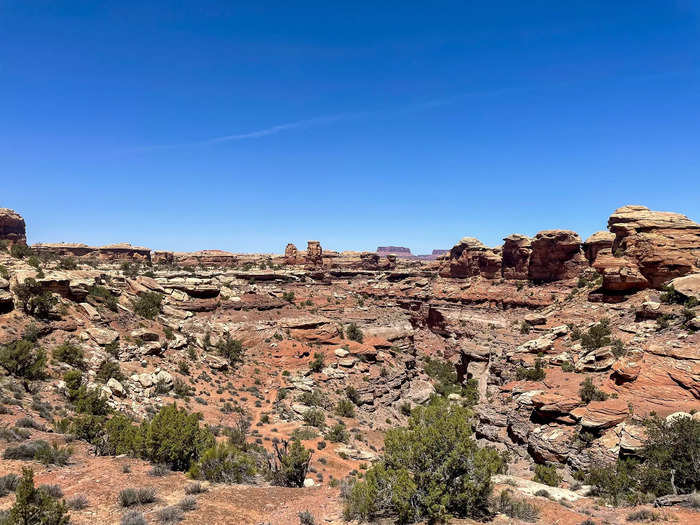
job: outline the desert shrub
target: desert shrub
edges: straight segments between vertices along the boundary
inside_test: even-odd
[[[68,499],[67,502],[68,507],[74,510],[81,510],[87,508],[89,505],[89,499],[84,495],[80,494]]]
[[[8,280],[10,276],[8,268],[4,265],[0,264],[0,278],[2,278]]]
[[[319,352],[315,352],[313,358],[310,363],[310,369],[314,372],[320,372],[325,365],[325,358],[323,354]]]
[[[345,425],[338,423],[329,429],[326,433],[324,438],[331,442],[339,442],[346,443],[349,441],[350,435],[345,426]]]
[[[42,424],[29,417],[23,417],[18,419],[15,423],[15,427],[26,428],[30,428],[38,430],[45,430]]]
[[[0,497],[3,497],[16,490],[20,479],[18,475],[11,473],[0,477]]]
[[[57,444],[51,445],[47,442],[43,440],[36,440],[18,444],[15,446],[8,446],[3,453],[3,459],[26,460],[37,460],[47,465],[52,464],[61,465],[65,465],[70,457],[72,450],[68,447],[61,447]]]
[[[302,392],[297,398],[297,401],[305,405],[313,407],[322,407],[327,406],[328,400],[325,394],[318,389],[314,389],[314,390],[310,392],[306,391]]]
[[[292,432],[291,437],[293,439],[302,441],[305,440],[313,439],[318,436],[318,432],[312,427],[306,426],[301,427],[297,428]]]
[[[664,292],[660,296],[660,300],[662,303],[673,304],[677,304],[681,305],[685,303],[688,299],[687,297],[679,292],[671,285],[664,286]]]
[[[540,464],[535,465],[535,472],[534,481],[548,485],[553,487],[557,487],[561,482],[561,478],[557,472],[555,466],[548,466]]]
[[[241,340],[234,339],[227,333],[224,338],[220,339],[216,346],[217,352],[228,361],[231,366],[243,361],[244,349]]]
[[[140,456],[143,445],[143,438],[142,427],[135,426],[130,419],[124,414],[116,414],[104,423],[104,429],[101,435],[98,449],[101,455],[123,455]]]
[[[299,521],[300,525],[315,525],[315,519],[314,517],[309,510],[305,510],[298,513]]]
[[[98,388],[90,388],[82,382],[82,373],[79,371],[68,371],[64,376],[68,397],[75,407],[76,412],[83,414],[88,414],[98,416],[103,416],[109,414],[109,408],[106,398]]]
[[[604,317],[601,321],[591,326],[587,332],[581,333],[580,337],[582,348],[589,350],[594,350],[611,344],[611,336],[610,338],[611,330],[609,324],[609,320]]]
[[[319,428],[325,428],[325,415],[323,411],[316,408],[312,408],[303,413],[303,418],[304,422],[309,425]]]
[[[0,365],[8,371],[11,375],[31,380],[44,378],[46,366],[46,354],[44,350],[36,346],[34,343],[24,339],[21,339],[0,347]]]
[[[10,249],[10,253],[13,258],[21,259],[27,256],[30,256],[32,252],[30,248],[26,245],[20,244],[13,244]]]
[[[156,515],[159,523],[164,524],[169,524],[178,523],[184,519],[183,510],[178,506],[174,506],[176,505],[166,507],[158,511]]]
[[[60,486],[56,484],[51,485],[47,484],[42,484],[44,485],[39,486],[39,490],[41,490],[45,492],[52,497],[56,499],[62,499],[64,495],[62,490]]]
[[[346,337],[350,340],[362,343],[364,338],[362,330],[353,322],[346,328],[345,333]]]
[[[273,484],[291,487],[302,487],[308,471],[312,455],[312,452],[304,447],[297,439],[290,442],[282,440],[281,445],[278,441],[274,443],[275,453],[269,459],[269,468],[268,475]]]
[[[546,374],[543,363],[542,359],[538,358],[535,361],[534,367],[530,368],[520,367],[516,370],[516,376],[517,380],[540,381],[545,378]]]
[[[142,423],[143,447],[143,456],[151,462],[168,464],[173,470],[187,470],[193,461],[197,460],[205,450],[213,446],[214,437],[209,428],[200,428],[198,415],[190,413],[184,409],[179,409],[173,404],[162,407],[150,422]]]
[[[64,343],[54,348],[52,354],[54,360],[68,364],[74,367],[82,369],[85,368],[85,359],[83,350],[78,346],[68,342],[64,342]]]
[[[193,386],[188,385],[185,381],[178,377],[173,380],[173,389],[174,394],[182,398],[187,398],[195,394],[195,390]]]
[[[120,525],[147,525],[147,522],[142,512],[134,510],[130,510],[121,517]]]
[[[592,401],[603,401],[607,399],[608,395],[602,391],[597,388],[593,383],[591,378],[587,377],[580,385],[579,391],[579,395],[582,401],[586,403],[590,403]]]
[[[531,326],[527,322],[523,320],[520,325],[520,330],[519,330],[521,334],[529,334],[531,330]]]
[[[94,298],[99,302],[103,303],[109,310],[116,312],[118,308],[117,303],[117,299],[110,290],[103,286],[97,285],[92,285],[89,290],[89,295]]]
[[[41,285],[34,278],[26,278],[23,283],[17,284],[14,288],[14,292],[22,309],[28,314],[41,318],[47,318],[58,301],[51,292],[43,290]]]
[[[638,468],[638,462],[633,459],[618,459],[615,463],[604,466],[593,467],[586,476],[586,483],[591,485],[591,495],[599,497],[605,501],[615,505],[619,505],[623,503],[634,504],[639,502],[639,486],[635,476],[635,469]]]
[[[62,270],[76,270],[78,266],[75,257],[68,256],[60,259],[58,263],[58,268]]]
[[[138,296],[140,297],[133,301],[133,308],[135,313],[147,319],[154,319],[160,312],[163,296],[156,292],[146,292]]]
[[[101,382],[106,383],[109,379],[113,378],[118,381],[123,381],[125,378],[118,363],[112,360],[108,359],[104,359],[98,367],[96,375],[96,379]]]
[[[341,417],[345,417],[349,418],[354,417],[355,413],[354,408],[354,404],[348,399],[343,399],[338,401],[335,408],[335,413]]]
[[[152,466],[152,467],[148,473],[150,476],[157,477],[162,477],[167,475],[171,472],[167,465],[157,464]]]
[[[190,476],[195,479],[201,479],[213,482],[224,483],[239,483],[251,481],[256,472],[255,460],[236,446],[231,444],[220,443],[204,451],[198,462],[192,465],[189,471]]]
[[[33,472],[30,468],[22,468],[22,475],[15,492],[16,496],[15,501],[7,516],[3,521],[3,525],[67,525],[69,521],[66,505],[43,490],[34,487]]]
[[[626,519],[627,521],[646,522],[651,522],[665,520],[664,516],[654,511],[647,509],[641,509],[627,515]]]
[[[282,297],[282,299],[290,303],[294,303],[295,294],[292,290],[288,292],[283,292]]]
[[[156,496],[155,489],[150,487],[146,487],[144,488],[126,488],[121,490],[118,495],[118,502],[121,507],[128,507],[140,504],[147,504],[156,501]]]
[[[513,498],[511,490],[507,489],[501,492],[498,498],[495,506],[497,511],[513,518],[529,522],[536,522],[539,516],[539,509],[535,506],[522,499]]]
[[[504,469],[505,461],[495,450],[478,447],[472,437],[471,422],[472,412],[467,408],[455,405],[438,398],[428,406],[416,408],[412,413],[407,426],[390,430],[386,433],[383,459],[367,471],[363,481],[356,482],[345,501],[345,518],[370,520],[380,516],[396,516],[401,523],[425,520],[436,522],[452,516],[484,517],[489,514],[488,499],[492,489],[491,476]]]
[[[187,484],[184,490],[186,495],[199,494],[207,492],[207,488],[198,481],[196,482]]]
[[[360,395],[356,388],[351,385],[346,388],[346,394],[348,399],[356,405],[360,405]]]
[[[196,509],[197,505],[197,499],[193,496],[189,495],[182,498],[177,504],[177,505],[182,511],[187,512]]]

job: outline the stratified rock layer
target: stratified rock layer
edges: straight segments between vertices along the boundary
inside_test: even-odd
[[[0,240],[5,241],[10,245],[19,244],[26,245],[26,232],[25,221],[18,213],[13,210],[5,208],[0,208]]]

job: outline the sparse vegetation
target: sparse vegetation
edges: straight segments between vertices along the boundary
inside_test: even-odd
[[[45,372],[47,359],[45,351],[34,343],[25,339],[21,339],[0,347],[0,365],[9,372],[13,376],[31,380],[40,379],[45,376]]]
[[[554,487],[558,487],[561,482],[561,478],[557,472],[555,466],[548,466],[540,464],[535,465],[535,472],[534,481],[548,485]]]
[[[85,359],[83,350],[78,346],[69,342],[64,342],[64,343],[54,348],[52,352],[52,356],[54,360],[68,364],[76,368],[82,369],[85,368]]]
[[[582,401],[586,403],[590,403],[592,401],[603,401],[607,399],[608,395],[596,387],[593,383],[591,378],[587,377],[580,385],[579,391],[579,395]]]
[[[362,330],[358,327],[356,323],[352,322],[345,330],[345,335],[349,340],[361,343],[363,342],[364,336]]]
[[[544,368],[544,364],[542,358],[537,358],[535,361],[534,367],[530,368],[522,367],[518,367],[516,370],[516,376],[517,380],[540,381],[546,377],[546,372]]]
[[[67,525],[70,519],[64,502],[60,501],[45,490],[35,487],[32,470],[28,468],[22,468],[22,476],[17,485],[15,502],[2,522],[5,525]]]

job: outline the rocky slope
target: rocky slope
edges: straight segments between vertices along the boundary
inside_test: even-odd
[[[314,453],[305,489],[274,488],[260,479],[256,485],[214,485],[198,499],[199,511],[185,514],[184,523],[298,523],[297,512],[308,508],[319,522],[341,523],[339,494],[334,482],[371,464],[381,451],[384,430],[403,424],[409,407],[425,403],[440,384],[426,372],[426,358],[449,362],[460,381],[472,380],[479,395],[474,424],[479,441],[512,453],[508,474],[497,479],[497,490],[513,488],[541,507],[540,523],[579,523],[591,515],[595,522],[623,523],[626,512],[598,505],[572,478],[574,471],[636,451],[645,436],[640,420],[653,411],[664,418],[678,412],[698,414],[700,395],[700,307],[679,304],[700,295],[700,225],[681,215],[627,206],[610,215],[609,232],[599,232],[583,242],[574,231],[546,230],[531,238],[513,233],[500,248],[488,248],[475,238],[464,238],[435,264],[373,253],[326,252],[318,241],[310,241],[305,253],[288,244],[283,255],[235,254],[213,250],[182,254],[121,245],[95,248],[74,244],[36,245],[30,248],[41,258],[40,267],[0,252],[0,345],[14,342],[29,330],[48,352],[67,341],[83,349],[90,386],[99,389],[114,409],[143,419],[172,400],[200,412],[207,425],[233,425],[242,412],[253,422],[251,438],[271,451],[273,442],[297,434]],[[118,523],[122,514],[116,495],[125,485],[156,487],[160,500],[142,509],[154,521],[159,509],[183,496],[187,478],[174,472],[161,479],[147,475],[150,467],[139,459],[95,456],[88,445],[79,441],[67,467],[48,467],[31,461],[41,483],[59,483],[67,497],[85,493],[90,505],[71,512],[73,523]],[[29,416],[38,424],[28,430],[31,438],[66,444],[71,439],[52,424],[71,411],[61,376],[70,366],[52,358],[47,379],[27,384],[7,374],[1,377],[3,406],[0,419],[7,429]],[[531,481],[535,463],[554,464],[565,483],[547,498],[536,494],[545,487]],[[321,430],[308,425],[304,415],[318,408],[329,427],[340,420],[350,432],[347,443],[324,440]],[[54,297],[45,315],[28,314],[22,307],[22,286],[27,278],[35,279],[36,293]],[[24,220],[9,209],[0,214],[0,236],[13,244],[25,241]],[[242,341],[244,361],[232,365],[216,347],[228,338]],[[154,292],[163,299],[150,320],[135,305]],[[578,389],[588,378],[607,399],[583,402]],[[117,361],[123,378],[101,381],[99,371],[104,361]],[[668,516],[689,524],[700,515],[678,506]],[[0,475],[18,471],[28,461],[2,460]],[[352,389],[353,413],[338,414],[335,408]],[[607,329],[592,343],[584,336],[600,325]],[[0,509],[11,506],[12,495],[0,498]],[[671,283],[676,291],[672,301],[663,287]],[[513,522],[498,515],[495,523]],[[11,445],[0,437],[0,449]]]

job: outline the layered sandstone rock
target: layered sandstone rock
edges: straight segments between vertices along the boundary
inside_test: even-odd
[[[696,271],[700,269],[700,224],[696,223],[685,216],[677,213],[652,211],[643,206],[631,205],[617,209],[608,219],[608,229],[616,235],[612,248],[612,254],[623,255],[630,261],[630,267],[637,269],[649,283],[651,287],[658,288],[671,279]]]
[[[603,276],[603,289],[608,291],[617,292],[630,292],[647,288],[649,286],[649,282],[640,271],[636,263],[625,257],[617,257],[613,256],[609,249],[603,249],[597,256],[593,265],[596,270]]]
[[[288,243],[285,249],[285,253],[284,255],[285,259],[285,263],[289,265],[294,265],[299,263],[298,256],[298,251],[296,246],[292,243]]]
[[[235,266],[239,260],[238,256],[230,252],[219,250],[200,250],[202,251],[183,253],[174,253],[174,259],[177,264],[183,266],[215,266],[228,267]]]
[[[604,231],[598,231],[591,235],[583,244],[583,248],[586,258],[590,264],[593,264],[599,252],[606,249],[611,249],[615,236],[612,232]]]
[[[500,250],[487,247],[477,239],[473,238],[465,237],[450,250],[449,254],[444,262],[440,267],[439,274],[444,277],[465,278],[480,275],[487,278],[492,279],[500,275],[501,265],[501,257]]]
[[[377,248],[377,253],[381,255],[392,254],[396,255],[411,256],[412,254],[410,249],[406,247],[394,246],[381,246]]]
[[[566,230],[546,230],[538,233],[532,241],[532,251],[529,262],[528,275],[530,279],[540,281],[556,281],[576,277],[587,265],[581,249],[581,239],[575,232]]]
[[[164,251],[154,251],[151,256],[152,262],[155,264],[164,264],[168,265],[173,264],[174,260],[174,253],[169,251]]]
[[[526,236],[518,234],[512,234],[505,238],[502,250],[502,274],[505,279],[519,279],[523,280],[528,278],[528,270],[530,257],[532,249],[530,238]]]
[[[24,219],[19,214],[13,210],[5,208],[0,208],[0,241],[5,241],[10,245],[18,244],[22,245],[26,245],[26,228]]]
[[[313,266],[323,266],[323,251],[320,242],[313,240],[307,241],[306,262],[307,264]]]
[[[363,269],[373,270],[374,269],[378,269],[379,265],[380,257],[377,253],[366,252],[361,254],[360,255],[361,265]]]

